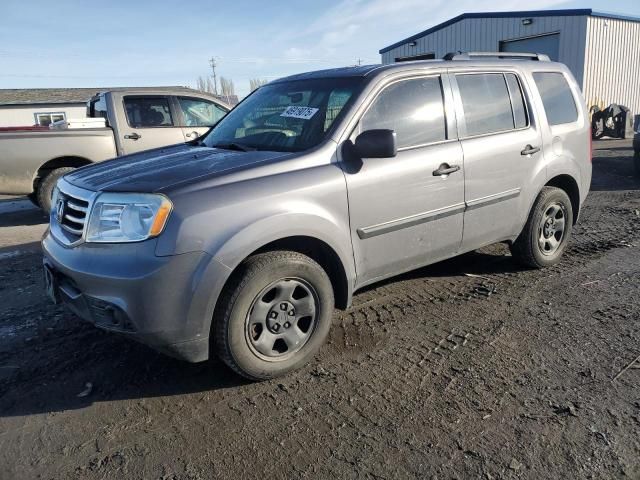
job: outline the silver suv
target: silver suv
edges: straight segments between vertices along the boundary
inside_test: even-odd
[[[49,295],[98,327],[130,336],[171,355],[196,363],[215,353],[237,373],[256,380],[277,377],[303,365],[318,351],[329,333],[333,308],[348,308],[354,291],[374,282],[496,242],[508,242],[515,260],[536,269],[557,263],[565,249],[591,182],[590,126],[580,88],[566,67],[536,55],[502,58],[464,54],[442,60],[336,69],[300,74],[272,82],[254,92],[202,138],[189,143],[140,153],[74,171],[60,180],[54,193],[49,233],[43,239],[45,275]]]

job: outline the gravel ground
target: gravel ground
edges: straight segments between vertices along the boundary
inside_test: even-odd
[[[216,361],[195,365],[181,363],[84,323],[44,298],[38,240],[46,227],[42,215],[24,204],[13,211],[1,206],[16,199],[0,199],[0,478],[142,478],[165,479],[253,478],[532,478],[640,478],[640,360],[633,363],[640,353],[640,182],[632,177],[630,142],[600,142],[595,153],[592,190],[566,256],[561,265],[541,271],[525,270],[513,263],[504,245],[496,245],[374,286],[357,294],[349,312],[336,312],[330,342],[311,365],[283,379],[256,384],[244,382]]]

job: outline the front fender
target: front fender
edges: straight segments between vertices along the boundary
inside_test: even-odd
[[[271,242],[291,237],[310,237],[320,240],[332,248],[339,258],[346,273],[350,285],[355,277],[355,267],[351,247],[350,232],[347,225],[339,225],[334,220],[318,214],[283,212],[257,221],[234,233],[226,242],[209,252],[216,260],[230,268],[233,269],[252,253]]]

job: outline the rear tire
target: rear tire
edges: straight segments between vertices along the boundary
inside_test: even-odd
[[[284,375],[301,367],[313,358],[325,341],[329,332],[334,305],[334,293],[330,279],[322,267],[309,257],[292,251],[273,251],[252,256],[240,265],[225,288],[214,314],[213,337],[217,354],[223,362],[240,375],[254,381],[269,379]]]
[[[51,201],[54,188],[59,178],[76,169],[73,167],[62,167],[49,171],[41,180],[38,185],[35,193],[36,197],[36,204],[47,213],[49,213],[51,209]]]
[[[555,187],[544,187],[537,198],[532,208],[528,219],[523,230],[517,239],[510,247],[513,257],[523,265],[535,268],[541,268],[553,265],[560,261],[562,255],[566,249],[571,235],[573,224],[573,213],[571,201],[565,191]]]

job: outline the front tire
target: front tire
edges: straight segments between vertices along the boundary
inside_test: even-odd
[[[275,251],[255,255],[246,260],[233,275],[220,298],[214,315],[213,338],[218,356],[223,362],[240,375],[255,381],[279,377],[301,367],[313,358],[325,341],[329,332],[334,305],[334,295],[331,281],[322,267],[310,258],[297,252]]]
[[[62,167],[52,170],[46,174],[39,183],[35,192],[36,198],[36,204],[48,214],[51,210],[51,203],[53,191],[59,178],[76,169],[73,167]]]
[[[567,247],[571,235],[573,224],[573,213],[571,201],[565,191],[554,187],[544,187],[540,193],[533,206],[526,224],[523,230],[517,239],[511,246],[511,252],[514,258],[523,265],[535,268],[547,267],[558,263]]]

